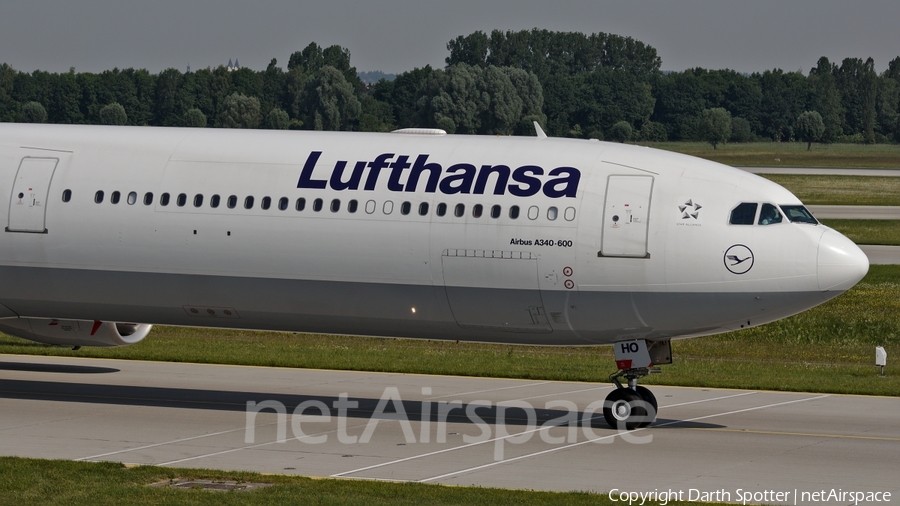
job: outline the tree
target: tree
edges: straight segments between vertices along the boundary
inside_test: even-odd
[[[810,110],[819,111],[826,129],[820,141],[828,143],[838,141],[840,137],[844,133],[842,125],[844,114],[840,93],[835,81],[835,74],[837,67],[825,57],[821,57],[817,62],[817,66],[811,69],[807,80],[810,85]]]
[[[349,130],[358,118],[361,111],[361,105],[352,86],[345,78],[341,72],[333,67],[327,65],[320,68],[306,84],[300,100],[298,110],[308,119],[304,123],[316,130],[326,130],[330,131]]]
[[[116,102],[114,102],[105,106],[99,111],[100,123],[104,125],[117,125],[119,126],[128,124],[128,117],[123,106]]]
[[[619,121],[612,126],[609,133],[610,138],[618,142],[622,143],[630,139],[633,131],[632,126],[626,121]]]
[[[182,124],[186,127],[199,128],[203,128],[207,126],[207,117],[200,109],[192,108],[187,110],[183,116]]]
[[[704,109],[701,115],[699,123],[700,127],[705,139],[716,149],[719,143],[725,143],[731,136],[732,131],[731,122],[731,114],[723,108],[713,108],[709,109]]]
[[[277,108],[273,108],[266,116],[264,122],[264,126],[266,129],[279,130],[287,130],[290,125],[290,119],[287,112]]]
[[[39,102],[33,101],[27,103],[22,107],[21,114],[21,121],[24,123],[42,123],[46,122],[48,116],[46,110]]]
[[[826,129],[821,115],[816,111],[804,111],[797,119],[795,130],[800,140],[807,142],[807,149],[810,150],[812,142],[817,142],[822,139]]]
[[[259,100],[255,97],[250,97],[237,93],[233,93],[224,99],[217,121],[218,126],[229,128],[236,128],[253,129],[258,127],[261,119],[260,107]]]
[[[667,132],[664,125],[660,123],[652,121],[645,121],[640,130],[640,140],[648,142],[663,142],[667,141]]]
[[[753,141],[754,137],[751,127],[750,122],[744,118],[740,117],[733,117],[731,122],[732,132],[730,140],[734,142],[744,143]]]

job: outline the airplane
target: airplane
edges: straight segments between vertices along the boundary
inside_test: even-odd
[[[851,240],[817,221],[794,194],[773,182],[735,168],[684,155],[634,145],[547,137],[537,123],[534,137],[449,135],[436,129],[407,129],[383,133],[1,124],[0,135],[0,199],[0,222],[6,223],[0,246],[0,331],[42,343],[70,346],[124,346],[142,341],[155,324],[555,346],[614,345],[617,372],[609,377],[617,385],[604,402],[604,417],[611,426],[635,429],[652,423],[659,404],[638,379],[672,361],[671,340],[710,335],[762,325],[809,309],[845,292],[867,274],[868,258]]]

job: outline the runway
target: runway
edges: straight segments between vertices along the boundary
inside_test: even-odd
[[[626,433],[609,429],[594,410],[612,386],[601,384],[147,362],[4,355],[0,359],[0,455],[251,471],[315,476],[564,491],[625,492],[680,491],[686,501],[691,493],[716,492],[707,499],[741,502],[744,494],[780,491],[789,495],[749,501],[794,504],[794,496],[832,490],[891,493],[895,501],[900,495],[896,466],[900,452],[900,400],[893,398],[652,386],[661,406],[657,421],[648,428]],[[249,402],[270,408],[253,415]],[[305,416],[291,415],[299,405]],[[796,504],[822,503],[800,500]]]

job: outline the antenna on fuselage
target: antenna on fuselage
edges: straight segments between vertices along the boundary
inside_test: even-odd
[[[537,121],[533,121],[534,126],[536,131],[536,135],[537,137],[543,139],[548,137]]]

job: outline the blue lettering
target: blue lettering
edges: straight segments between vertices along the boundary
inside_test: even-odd
[[[302,170],[298,183],[297,188],[325,189],[327,182],[324,180],[315,180],[311,179],[313,170],[314,170],[317,162],[322,153],[315,151],[311,152]]]
[[[394,192],[415,192],[424,173],[428,172],[424,192],[431,193],[440,192],[447,195],[462,194],[484,195],[489,192],[495,195],[504,195],[508,191],[512,196],[529,197],[540,193],[549,198],[576,198],[582,173],[576,168],[564,166],[555,168],[546,173],[542,167],[535,165],[523,165],[512,171],[508,165],[484,165],[478,166],[468,163],[456,163],[444,170],[441,164],[428,161],[429,154],[419,154],[411,164],[411,155],[398,155],[393,162],[394,153],[379,154],[373,161],[356,161],[350,175],[346,174],[349,162],[342,160],[336,162],[328,179],[313,179],[313,175],[322,151],[312,151],[309,155],[302,169],[297,187],[306,189],[359,190],[365,170],[369,168],[363,190],[375,191],[381,172],[385,169],[391,169],[387,181],[387,190]],[[404,183],[404,173],[407,169],[409,174]]]
[[[405,191],[410,192],[414,192],[416,188],[421,173],[427,170],[429,174],[428,180],[425,191],[427,193],[433,193],[436,191],[442,170],[442,166],[436,163],[426,163],[429,155],[423,154],[417,157],[407,181]]]
[[[559,176],[564,173],[567,174],[567,177],[559,177],[548,181],[543,187],[543,192],[546,196],[551,198],[568,197],[576,197],[577,188],[580,180],[580,171],[571,167],[560,167],[550,171],[548,176]],[[557,187],[564,185],[561,189]]]
[[[460,193],[469,194],[476,175],[476,169],[474,165],[462,163],[450,166],[446,171],[447,174],[455,174],[448,176],[441,180],[440,185],[440,192],[446,194],[453,194]],[[454,185],[457,181],[459,184]],[[456,174],[461,171],[461,174]]]
[[[509,185],[509,190],[511,194],[521,197],[527,197],[535,195],[540,191],[541,185],[541,181],[537,178],[527,174],[543,175],[543,168],[536,166],[527,165],[518,168],[513,172],[512,179],[518,183],[526,184],[527,185],[524,189],[521,185]]]

